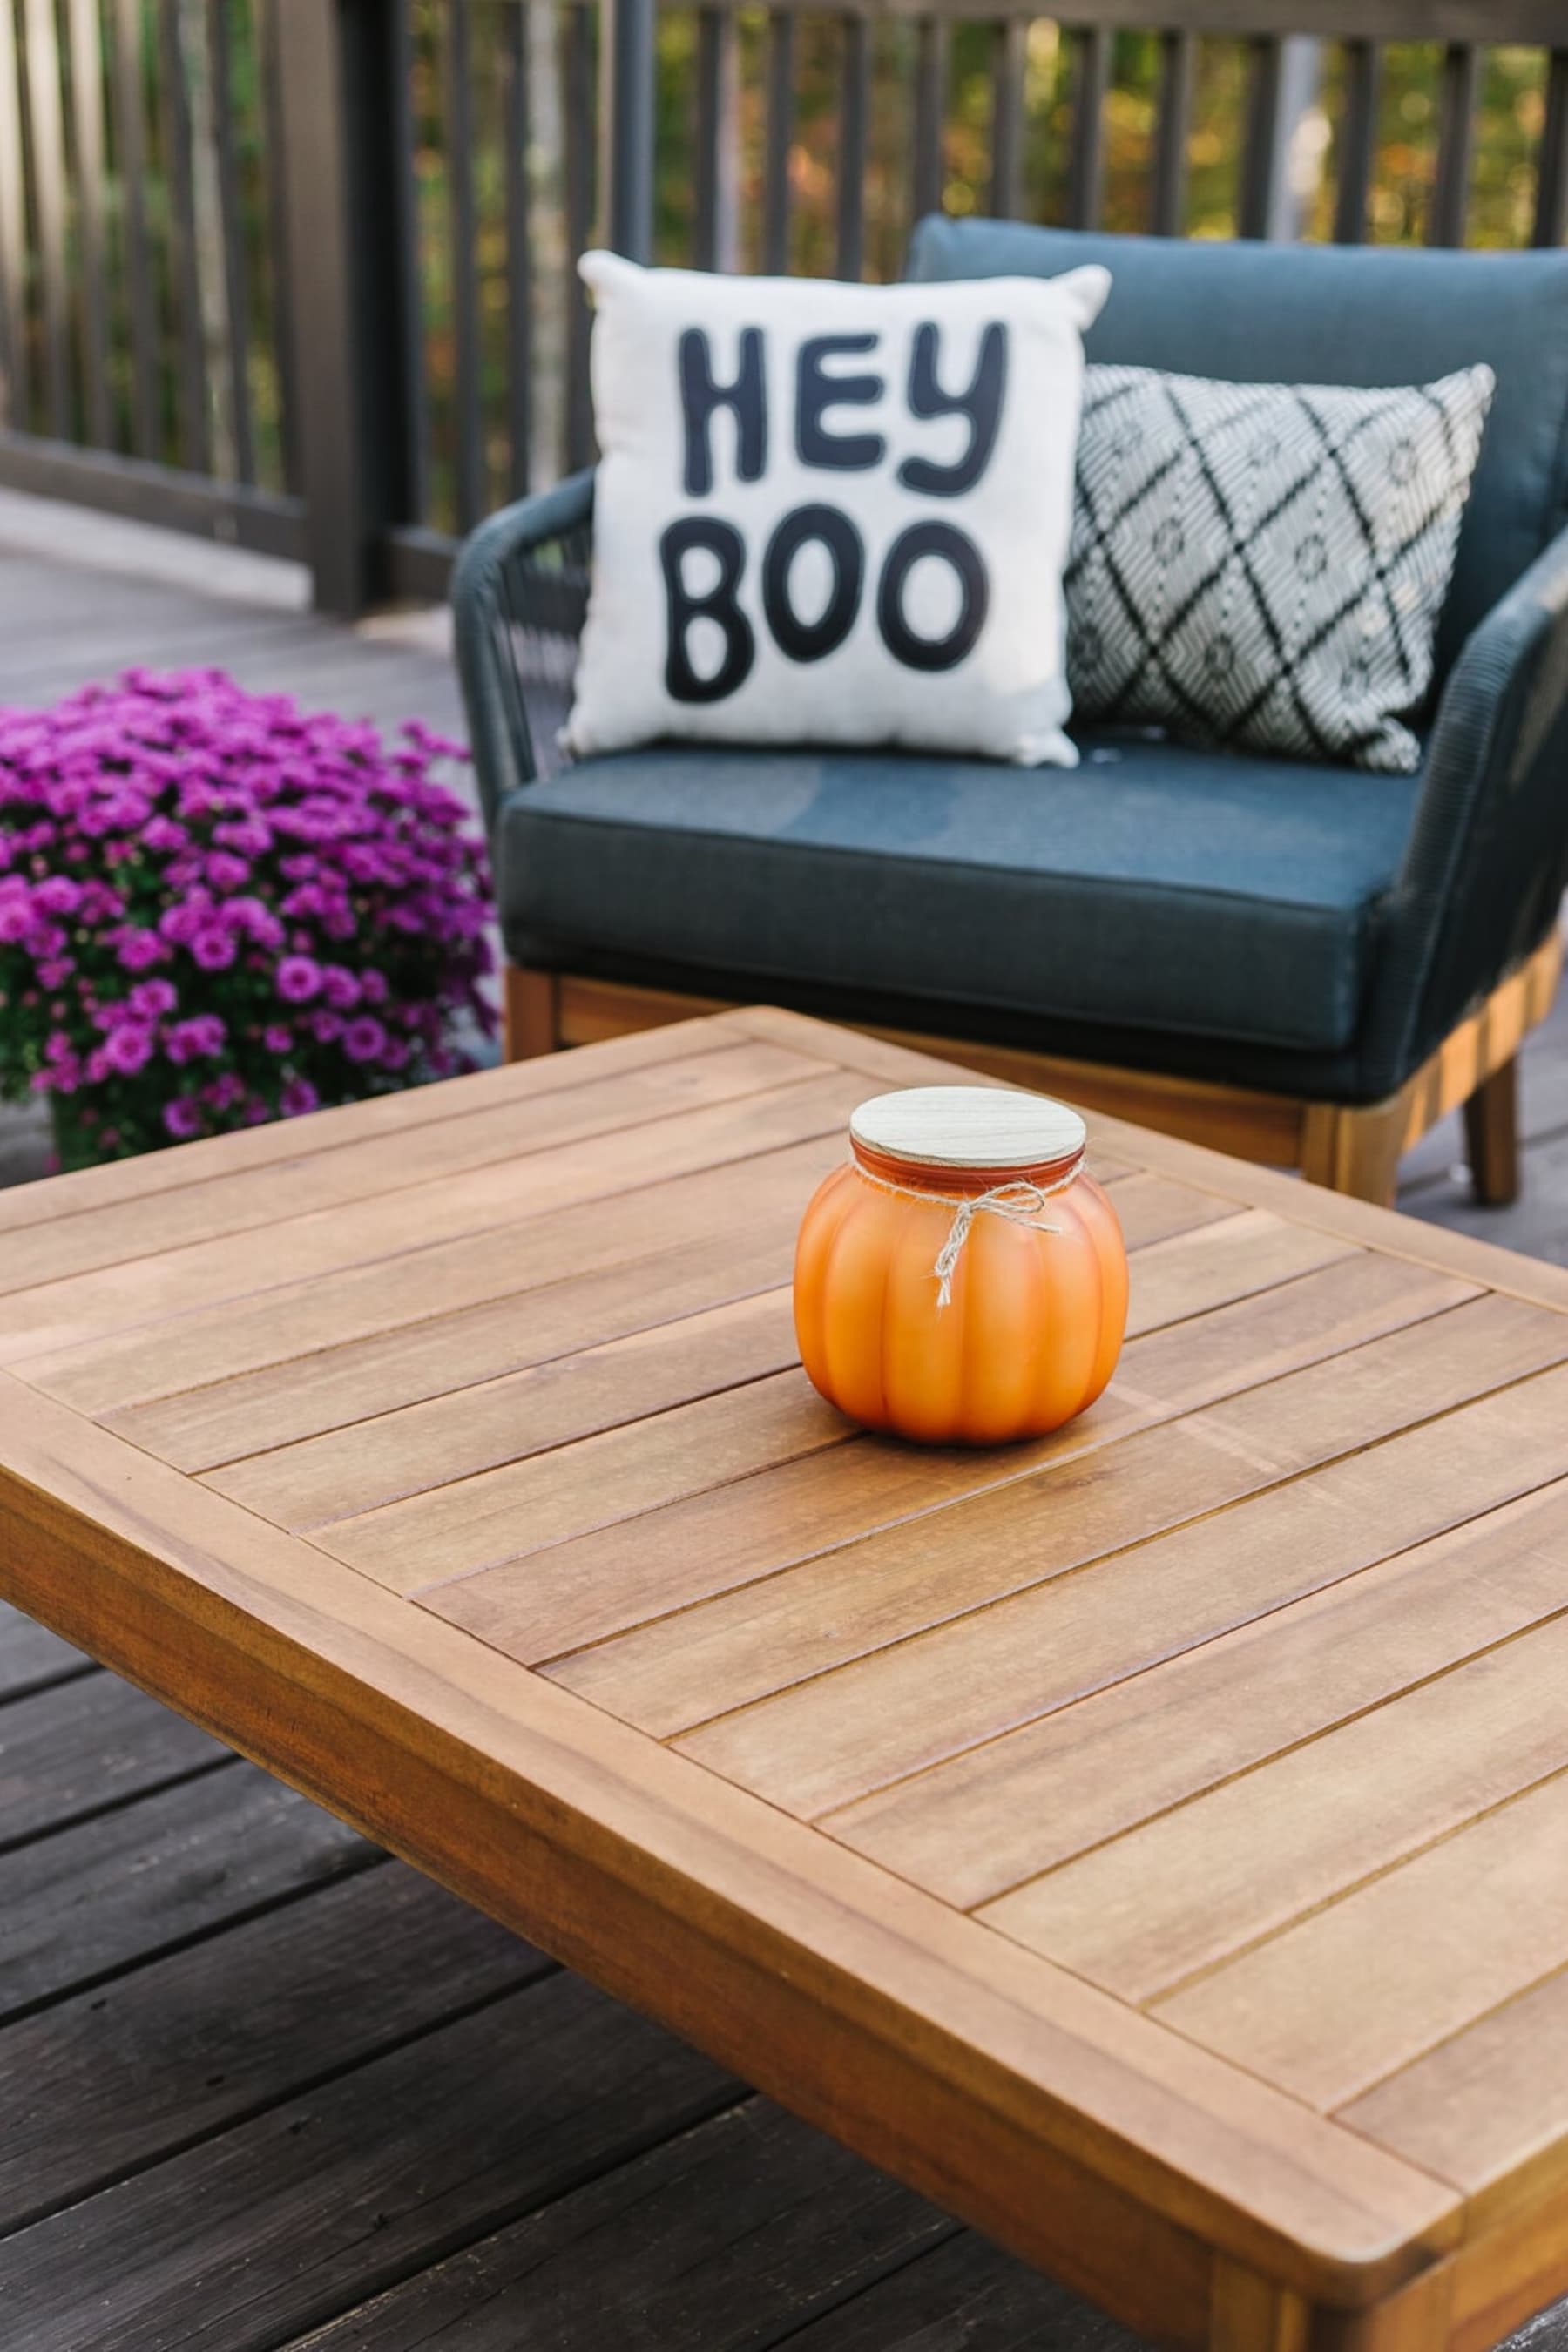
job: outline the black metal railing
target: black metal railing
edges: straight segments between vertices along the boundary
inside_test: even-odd
[[[1555,244],[1568,235],[1568,16],[1563,0],[1077,0],[1060,22],[1021,0],[784,0],[770,7],[678,0],[0,0],[0,480],[304,560],[321,604],[349,613],[386,595],[440,593],[457,537],[498,499],[551,481],[590,455],[586,317],[574,263],[596,234],[636,256],[696,265],[878,277],[896,271],[912,219],[938,206],[1155,231]]]

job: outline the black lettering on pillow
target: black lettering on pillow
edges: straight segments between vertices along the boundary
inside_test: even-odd
[[[859,605],[865,570],[864,545],[852,521],[838,509],[825,504],[808,504],[794,509],[782,520],[769,541],[763,566],[762,594],[766,621],[781,653],[802,664],[819,660],[840,646],[852,628]],[[790,569],[799,550],[813,540],[827,549],[833,566],[833,589],[820,618],[809,624],[799,620],[790,601]]]
[[[874,373],[828,376],[821,364],[826,357],[872,352],[880,339],[876,333],[823,335],[804,341],[797,354],[795,436],[797,455],[803,465],[842,471],[869,469],[879,463],[887,448],[883,436],[876,433],[833,435],[825,430],[823,418],[833,406],[871,405],[882,396],[885,380]]]
[[[737,477],[743,481],[759,479],[766,464],[766,407],[763,331],[752,327],[741,331],[738,374],[731,384],[720,384],[713,379],[710,341],[705,331],[694,327],[682,331],[679,346],[679,373],[684,426],[684,488],[688,496],[707,496],[714,487],[710,426],[715,410],[725,405],[734,413],[737,431]]]
[[[948,522],[931,520],[912,525],[899,535],[889,551],[881,573],[878,600],[878,624],[889,652],[904,666],[921,672],[942,672],[956,667],[973,649],[985,623],[989,600],[988,577],[977,547],[966,534]],[[903,596],[909,574],[917,562],[929,555],[947,562],[958,577],[962,591],[961,609],[953,626],[944,637],[932,640],[918,636],[910,627],[903,613]]]
[[[953,497],[970,490],[983,476],[994,452],[1005,390],[1008,332],[996,321],[984,328],[973,380],[962,392],[950,393],[943,389],[938,373],[939,328],[930,321],[918,326],[911,353],[908,397],[910,413],[924,420],[962,414],[972,428],[969,447],[954,465],[942,466],[921,457],[910,457],[899,467],[899,478],[909,488],[930,495]]]
[[[756,651],[753,631],[734,593],[745,564],[745,544],[736,527],[715,517],[689,517],[671,523],[660,536],[659,553],[667,596],[668,629],[665,681],[668,693],[679,702],[699,704],[718,701],[736,691],[750,673]],[[715,620],[725,635],[725,653],[718,671],[710,677],[700,677],[691,665],[687,641],[691,622],[700,616]],[[707,593],[694,596],[686,587],[683,573],[684,556],[700,548],[714,555],[720,565],[720,579]]]

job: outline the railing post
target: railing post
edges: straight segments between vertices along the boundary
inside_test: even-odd
[[[406,68],[395,38],[401,14],[384,0],[288,0],[279,45],[280,152],[270,160],[281,179],[295,408],[292,436],[305,509],[306,550],[318,608],[351,617],[387,590],[384,533],[393,523],[413,520],[406,341],[402,331],[395,136],[396,77]]]
[[[601,0],[601,116],[603,127],[600,181],[600,233],[612,249],[639,262],[648,262],[652,251],[656,79],[657,0]]]

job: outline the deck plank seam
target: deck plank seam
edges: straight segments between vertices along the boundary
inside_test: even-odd
[[[52,1838],[97,1821],[111,1818],[149,1799],[228,1769],[242,1759],[232,1752],[184,1767],[123,1792],[81,1807],[14,1837],[0,1834],[0,1860],[48,1842]]]
[[[145,2158],[103,2172],[87,2185],[75,2186],[67,2196],[0,2221],[0,2243],[100,2194],[152,2173],[196,2148],[216,2143],[233,2132],[300,2099],[304,2099],[379,2061],[396,2054],[563,1972],[559,1964],[541,1953],[529,1964],[520,1961],[518,1977],[355,2053],[354,2057],[289,2081],[270,2095],[255,2100],[227,2114],[221,2122],[165,2143]],[[226,1921],[215,1931],[215,1940],[244,1923],[238,1920]],[[302,1900],[321,1894],[324,1885],[314,1882]],[[0,2062],[5,2056],[4,2028],[0,2026]]]
[[[80,1664],[67,1665],[46,1671],[28,1680],[7,1686],[0,1691],[0,1709],[20,1701],[33,1698],[71,1683],[84,1679],[89,1675],[107,1671],[91,1659],[84,1659]]]
[[[132,1975],[155,1961],[214,1941],[233,1928],[310,1898],[316,1892],[392,1861],[391,1854],[365,1839],[362,1852],[349,1852],[320,1868],[306,1885],[287,1888],[246,1904],[218,1920],[172,1937],[127,1958],[88,1972],[49,1990],[0,2009],[0,2034],[10,2025],[57,2008],[67,2000]]]

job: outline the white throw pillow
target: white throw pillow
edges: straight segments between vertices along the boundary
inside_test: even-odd
[[[649,270],[598,251],[579,265],[595,305],[591,372],[601,460],[595,482],[592,590],[566,743],[579,757],[664,737],[760,744],[889,745],[1071,766],[1061,577],[1069,542],[1083,365],[1081,337],[1110,291],[1106,270],[1089,267],[1053,279],[1009,278],[880,287]]]

